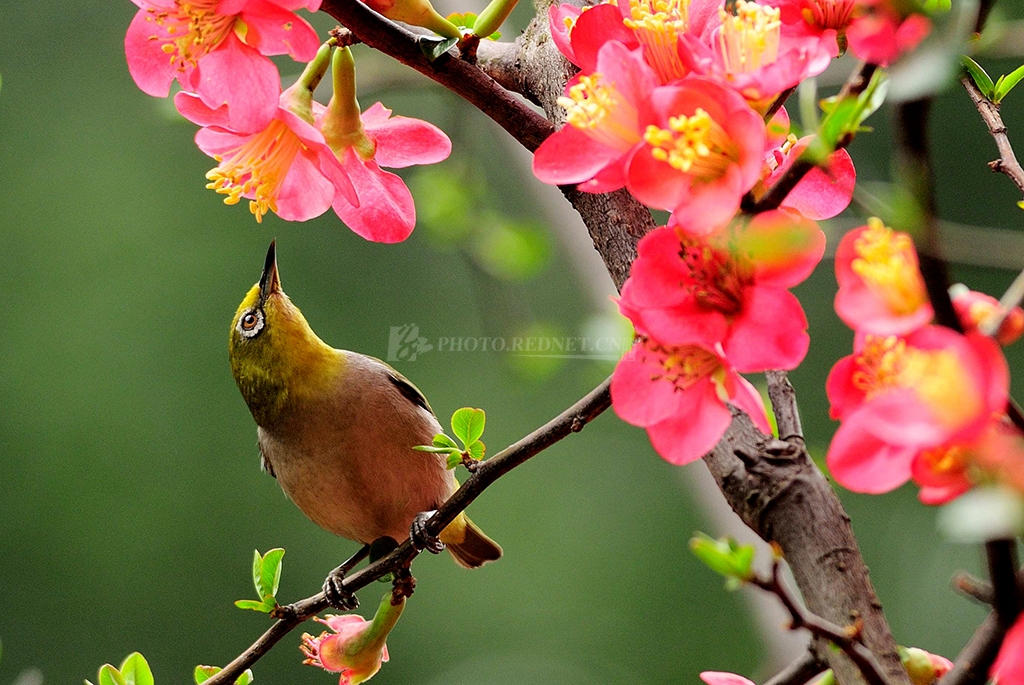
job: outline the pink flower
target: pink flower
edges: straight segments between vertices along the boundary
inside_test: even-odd
[[[811,35],[798,36],[783,32],[779,8],[746,0],[737,0],[734,13],[720,8],[713,23],[714,28],[701,36],[687,34],[681,38],[682,61],[696,72],[714,77],[736,89],[761,112],[766,111],[774,97],[783,91],[796,85],[806,78],[819,74],[827,68],[832,58],[830,41]]]
[[[708,77],[690,76],[672,85],[655,88],[641,110],[639,121],[643,129],[643,143],[635,148],[626,163],[626,184],[632,194],[641,202],[652,207],[673,212],[672,223],[692,232],[705,232],[726,224],[737,213],[742,195],[753,187],[761,173],[766,137],[764,120],[735,91]]]
[[[662,342],[673,345],[694,344],[711,348],[720,343],[730,364],[741,372],[756,372],[778,368],[795,368],[805,356],[809,343],[806,318],[798,300],[788,289],[806,279],[823,254],[825,238],[814,222],[780,210],[758,214],[744,226],[739,221],[728,230],[708,236],[696,237],[672,227],[657,228],[640,241],[628,284],[631,288],[623,291],[621,303],[634,312],[643,329]]]
[[[587,73],[596,69],[596,56],[603,45],[610,40],[620,42],[631,50],[639,48],[644,60],[654,70],[660,84],[666,84],[686,76],[691,70],[679,54],[678,45],[681,37],[688,34],[699,35],[706,31],[710,20],[716,17],[722,0],[623,0],[622,2],[601,4],[581,10],[569,5],[554,6],[548,11],[552,37],[564,56]]]
[[[337,48],[332,58],[334,85],[334,95],[326,108],[314,104],[317,128],[322,132],[327,144],[343,167],[354,188],[354,195],[339,192],[333,199],[333,208],[342,221],[357,234],[374,242],[395,243],[406,239],[415,227],[416,216],[412,195],[402,179],[397,175],[384,171],[380,167],[402,168],[417,164],[432,164],[446,159],[451,151],[451,142],[440,129],[424,121],[403,117],[391,117],[391,111],[378,102],[362,113],[355,98],[354,63],[349,48]]]
[[[639,110],[642,101],[657,84],[655,75],[640,57],[618,42],[610,41],[602,46],[597,57],[596,72],[575,76],[567,85],[559,104],[566,109],[566,124],[543,142],[534,155],[533,170],[538,179],[549,184],[575,184],[587,182],[582,188],[595,192],[604,192],[621,188],[625,183],[623,164],[632,150],[643,141],[643,130],[639,121]],[[589,15],[597,11],[599,7],[583,13]]]
[[[1002,311],[997,298],[976,291],[972,291],[963,286],[958,285],[950,289],[954,308],[965,330],[975,330],[989,319],[996,316]],[[1019,306],[1013,308],[1005,317],[993,337],[1002,345],[1006,346],[1016,341],[1024,331],[1024,311]]]
[[[934,315],[918,265],[918,260],[912,239],[908,234],[894,231],[884,225],[880,219],[870,218],[867,225],[847,233],[838,246],[835,261],[836,277],[840,286],[835,301],[835,309],[840,318],[854,330],[879,335],[900,335],[909,333],[929,323]]]
[[[228,104],[227,124],[236,131],[253,131],[267,126],[277,110],[280,81],[276,67],[265,55],[289,54],[298,61],[310,61],[320,45],[315,30],[293,11],[301,6],[315,12],[321,0],[132,0],[140,8],[126,33],[125,48],[130,73],[140,89],[153,96],[167,97],[171,82],[177,79],[183,90],[197,94],[205,106],[213,110]]]
[[[784,32],[799,36],[816,35],[829,45],[829,50],[834,56],[845,50],[847,43],[858,58],[886,67],[904,52],[911,50],[930,32],[931,22],[919,13],[905,16],[895,8],[893,0],[771,0],[771,4],[780,8]]]
[[[1011,628],[1006,635],[998,655],[991,668],[990,675],[996,685],[1021,685],[1024,681],[1024,615],[1022,615]]]
[[[903,663],[913,685],[932,685],[953,667],[953,663],[944,657],[930,653],[918,648],[910,647],[902,650],[901,655]]]
[[[754,683],[746,678],[732,673],[724,672],[705,671],[700,674],[700,678],[708,685],[754,685]]]
[[[280,95],[280,103],[269,123],[263,128],[253,131],[232,129],[228,110],[224,108],[211,109],[196,95],[180,92],[175,97],[175,103],[181,115],[203,127],[196,135],[195,140],[200,149],[218,162],[218,166],[207,173],[208,187],[223,195],[225,204],[237,204],[243,197],[250,200],[248,207],[259,223],[270,210],[285,220],[303,221],[323,214],[339,194],[356,201],[355,191],[346,171],[338,161],[322,135],[313,125],[290,107],[295,91],[291,88]]]
[[[317,637],[307,634],[303,635],[301,649],[306,657],[305,663],[333,672],[340,672],[339,685],[357,685],[371,678],[380,668],[382,663],[390,660],[386,644],[364,644],[366,636],[372,626],[372,621],[368,621],[357,615],[347,614],[345,615],[330,615],[324,620],[316,616],[315,620],[327,626],[334,632],[329,635],[326,631]]]
[[[836,481],[853,491],[875,494],[894,490],[914,476],[925,486],[939,491],[924,496],[934,500],[955,496],[965,489],[963,450],[972,448],[992,425],[993,416],[1005,412],[1009,386],[1008,368],[997,344],[978,333],[962,335],[941,327],[926,326],[905,337],[858,335],[855,354],[842,359],[833,368],[826,383],[831,415],[843,422],[833,439],[826,459]]]
[[[843,211],[851,203],[856,179],[856,172],[851,158],[846,150],[840,149],[830,155],[825,166],[815,168],[805,175],[786,197],[780,207],[793,210],[810,220],[822,220],[834,217]],[[785,130],[780,141],[770,140],[761,178],[751,191],[755,200],[761,199],[786,173],[807,148],[814,137],[810,135],[800,139],[789,133],[788,117],[777,123],[778,113],[770,125],[773,134],[784,126]],[[779,114],[786,114],[784,107]]]
[[[612,402],[618,416],[630,424],[646,428],[653,447],[667,462],[680,465],[699,459],[713,448],[730,424],[732,417],[726,401],[747,412],[762,432],[770,433],[763,403],[755,388],[732,369],[720,353],[699,345],[664,345],[649,336],[641,335],[631,351],[618,364],[613,375],[611,387]],[[622,312],[628,317],[631,311],[623,305]],[[623,288],[624,297],[629,288]]]

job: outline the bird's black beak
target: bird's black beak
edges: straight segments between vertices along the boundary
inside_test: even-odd
[[[261,304],[265,302],[270,295],[281,291],[281,287],[276,259],[276,239],[271,242],[268,250],[262,275],[259,282],[260,292],[260,300]]]

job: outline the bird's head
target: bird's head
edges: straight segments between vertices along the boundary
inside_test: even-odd
[[[341,357],[314,333],[303,315],[282,290],[276,258],[276,245],[273,241],[269,248],[260,280],[248,292],[236,311],[231,327],[229,342],[229,355],[233,376],[257,423],[265,427],[280,417],[283,411],[331,380],[340,369]]]

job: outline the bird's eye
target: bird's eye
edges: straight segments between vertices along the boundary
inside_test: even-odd
[[[255,309],[244,314],[239,321],[238,329],[244,338],[253,338],[262,330],[264,322],[263,312],[258,309]]]

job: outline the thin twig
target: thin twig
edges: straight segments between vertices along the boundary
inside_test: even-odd
[[[796,438],[803,440],[804,436],[795,391],[785,370],[768,370],[766,374],[769,396],[776,419],[780,439],[785,440]]]
[[[1000,155],[999,159],[989,163],[990,168],[994,171],[1007,175],[1024,194],[1024,171],[1016,157],[1007,135],[1007,129],[1001,117],[999,110],[999,105],[993,103],[983,95],[969,75],[964,75],[959,79],[981,116],[996,144]]]
[[[320,8],[349,29],[359,40],[423,74],[464,98],[501,126],[526,148],[533,152],[554,130],[553,125],[499,85],[476,66],[458,58],[453,50],[431,62],[421,49],[421,37],[376,13],[365,4],[354,0],[325,0]]]
[[[763,684],[765,685],[803,685],[828,668],[827,664],[822,661],[813,649],[810,649],[795,660],[784,669]]]
[[[610,377],[577,402],[546,424],[484,462],[438,510],[426,523],[426,532],[435,537],[464,510],[490,485],[514,468],[572,433],[578,432],[610,406]],[[278,620],[257,640],[222,670],[205,682],[209,685],[221,685],[231,683],[293,629],[306,620],[329,608],[329,602],[321,592],[283,608],[286,617]],[[388,574],[408,566],[418,553],[408,539],[388,555],[345,579],[343,584],[346,591],[353,592]]]
[[[993,608],[1003,625],[1008,628],[1016,619],[1020,611],[1020,600],[1017,579],[1017,567],[1016,540],[1012,539],[988,540],[985,545],[986,554],[993,593]]]
[[[843,627],[831,622],[805,609],[792,594],[783,582],[781,576],[781,560],[777,557],[773,562],[771,576],[766,578],[755,575],[749,582],[760,588],[777,596],[790,614],[792,619],[791,629],[805,628],[815,636],[832,642],[851,658],[860,670],[869,685],[888,685],[883,669],[871,651],[860,640],[861,625]]]

